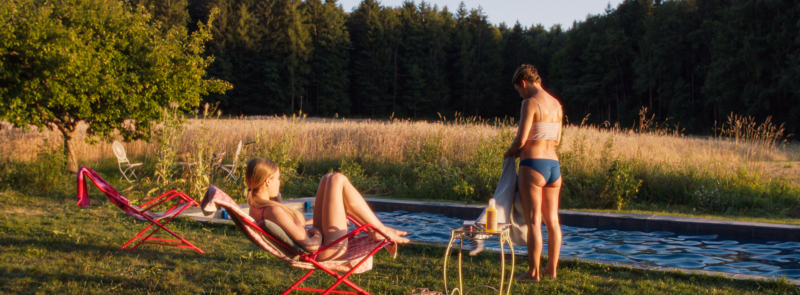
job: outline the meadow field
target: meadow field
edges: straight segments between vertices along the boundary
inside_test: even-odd
[[[208,157],[212,153],[226,152],[224,163],[231,163],[239,140],[245,145],[239,159],[239,175],[243,174],[243,163],[254,157],[268,157],[282,166],[284,197],[306,197],[314,194],[319,177],[326,172],[339,170],[346,174],[365,195],[376,197],[454,201],[472,203],[484,203],[492,194],[500,172],[503,152],[513,137],[516,126],[509,120],[485,120],[462,117],[432,121],[323,119],[292,117],[262,117],[255,119],[207,117],[182,121],[170,125],[173,130],[151,142],[137,141],[124,143],[129,159],[145,163],[138,173],[142,179],[128,189],[135,196],[165,186],[183,186],[197,197],[209,182],[234,191],[231,195],[240,196],[244,186],[241,181],[202,178],[212,170]],[[685,136],[676,128],[670,129],[653,125],[628,129],[603,125],[566,125],[559,151],[565,183],[562,195],[562,208],[622,211],[652,211],[676,214],[734,216],[777,219],[792,223],[800,216],[800,145],[787,141],[783,135],[775,136],[775,126],[740,126],[733,135],[729,124],[726,136]],[[0,165],[5,166],[0,186],[18,188],[59,177],[61,135],[56,131],[23,130],[6,125],[0,133]],[[80,164],[95,168],[116,179],[116,162],[109,143],[104,140],[92,145],[81,140],[75,151]],[[167,163],[167,184],[155,182],[155,175]],[[189,161],[202,163],[187,169],[176,168],[168,163]]]
[[[145,163],[138,171],[139,182],[129,183],[121,179],[110,143],[81,144],[75,149],[80,164],[94,168],[135,204],[171,188],[180,188],[199,200],[206,185],[214,183],[244,202],[242,180],[226,180],[219,174],[209,179],[209,153],[226,152],[225,163],[230,163],[239,140],[245,143],[240,162],[257,156],[274,159],[282,168],[284,198],[312,196],[322,173],[341,169],[366,196],[482,203],[489,198],[499,177],[502,153],[513,136],[511,122],[469,119],[441,120],[432,122],[272,118],[254,120],[213,118],[169,121],[152,143],[137,141],[124,143],[131,161]],[[163,293],[279,293],[302,274],[258,249],[231,225],[200,223],[182,217],[171,223],[171,228],[206,251],[204,255],[188,250],[149,245],[128,254],[117,249],[144,224],[123,214],[98,191],[90,188],[93,208],[75,206],[75,177],[63,171],[65,162],[58,133],[4,128],[0,133],[0,215],[0,293],[56,293],[73,294],[100,293],[140,294]],[[674,132],[568,125],[559,148],[565,182],[561,208],[670,214],[799,224],[798,145],[711,137],[676,136]],[[514,282],[514,294],[580,293],[651,294],[800,294],[800,289],[784,279],[760,280],[739,280],[718,276],[688,274],[678,271],[649,271],[578,261],[561,261],[558,280],[546,280],[540,283]],[[422,286],[442,291],[442,247],[434,245],[404,245],[396,261],[379,252],[374,271],[353,277],[353,281],[375,294],[400,294]],[[465,259],[466,281],[490,285],[498,275],[496,254],[486,253]],[[316,274],[306,285],[320,288],[332,280]],[[170,164],[183,161],[202,162],[186,169]],[[517,264],[517,275],[528,266],[522,258]],[[236,172],[243,174],[242,164]]]

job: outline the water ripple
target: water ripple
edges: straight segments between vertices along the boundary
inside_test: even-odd
[[[726,240],[718,239],[716,235],[677,235],[667,231],[651,232],[606,230],[562,226],[562,241],[561,254],[591,259],[641,263],[660,266],[696,269],[701,268],[705,270],[800,279],[800,243],[772,241],[763,242]],[[375,214],[388,226],[402,229],[409,232],[409,238],[416,241],[448,243],[451,229],[460,227],[463,220],[430,213],[409,213],[402,211],[380,212]],[[499,249],[499,243],[490,241],[485,244],[488,249]],[[525,253],[528,249],[523,245],[515,245],[514,250],[519,253]],[[543,244],[543,253],[547,252],[547,243]],[[543,238],[548,237],[543,226]]]

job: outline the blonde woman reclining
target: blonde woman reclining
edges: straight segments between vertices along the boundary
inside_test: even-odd
[[[345,176],[340,173],[331,173],[324,175],[321,180],[317,191],[313,218],[306,221],[301,213],[282,204],[279,197],[280,179],[280,172],[277,165],[268,159],[258,158],[251,160],[246,166],[245,181],[249,189],[247,199],[250,208],[249,215],[257,221],[269,220],[281,227],[291,239],[308,252],[313,253],[320,247],[347,234],[348,215],[363,224],[372,224],[399,244],[405,244],[410,241],[404,237],[407,233],[387,227],[379,221],[360,194],[353,186]],[[317,260],[333,260],[341,256],[346,252],[349,241],[345,240],[324,250],[317,256]],[[371,231],[370,238],[375,239],[384,239],[380,234]],[[306,230],[304,225],[312,225],[312,229]],[[396,252],[396,248],[389,251]]]

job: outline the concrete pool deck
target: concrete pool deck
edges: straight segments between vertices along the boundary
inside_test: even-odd
[[[659,215],[603,213],[569,210],[559,210],[559,217],[562,224],[567,226],[630,231],[667,231],[683,235],[716,235],[720,238],[742,240],[787,241],[800,242],[800,226],[779,224],[735,221]],[[476,219],[486,206],[454,203],[365,198],[370,207],[378,212],[406,211],[410,213],[428,212],[442,214],[449,217],[470,220]],[[581,258],[570,256],[562,256],[562,260],[573,260],[634,268],[644,270],[679,271],[696,274],[719,275],[736,279],[761,280],[773,280],[778,278],[772,277],[693,269],[666,267],[635,263],[596,259]],[[183,215],[202,222],[223,223],[232,223],[232,221],[218,218],[220,216],[205,217],[200,210],[195,208],[184,211]],[[314,197],[304,198],[284,200],[285,204],[302,212],[307,201],[313,209]],[[800,279],[785,279],[793,285],[800,286]],[[243,209],[250,208],[245,204],[240,204]]]

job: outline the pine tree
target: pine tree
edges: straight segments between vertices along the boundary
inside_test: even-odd
[[[368,116],[385,115],[390,107],[396,103],[396,57],[398,43],[396,33],[397,20],[392,8],[382,8],[376,0],[364,0],[351,15],[347,23],[353,46],[350,69],[351,73],[351,99],[353,103],[353,112]]]
[[[337,4],[335,0],[329,0],[322,4],[320,0],[308,0],[304,7],[309,23],[309,32],[311,36],[314,51],[310,60],[311,68],[309,74],[308,101],[314,103],[310,107],[315,115],[330,116],[336,114],[349,115],[351,105],[348,94],[349,82],[348,71],[350,51],[352,47],[347,29],[345,25],[346,15]]]

